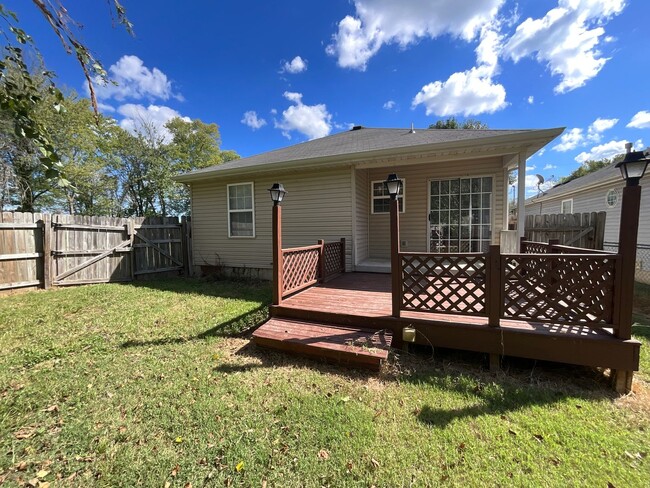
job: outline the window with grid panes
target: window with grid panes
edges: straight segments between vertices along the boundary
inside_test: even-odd
[[[491,226],[493,182],[491,177],[473,177],[430,181],[429,224],[430,236],[429,248],[431,252],[487,252],[491,241]]]
[[[383,181],[373,181],[371,184],[372,214],[389,213],[390,209],[390,196]],[[402,180],[402,184],[398,197],[400,212],[404,213],[404,198],[405,180]]]
[[[227,186],[228,206],[228,225],[229,237],[255,237],[253,183],[243,183],[241,184],[232,184]]]

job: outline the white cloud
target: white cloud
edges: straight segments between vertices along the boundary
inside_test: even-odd
[[[328,112],[325,104],[309,105],[302,104],[302,94],[294,92],[286,92],[282,95],[294,104],[282,112],[282,119],[279,121],[275,121],[275,127],[281,130],[284,136],[291,139],[290,131],[296,131],[307,136],[310,140],[326,136],[332,131],[332,115]]]
[[[396,106],[396,102],[392,100],[389,100],[383,104],[383,108],[387,110],[393,110]]]
[[[300,56],[296,56],[289,62],[285,62],[282,68],[281,72],[286,73],[295,74],[303,72],[307,70],[307,59],[303,60]]]
[[[583,163],[590,160],[597,160],[608,159],[620,154],[626,153],[625,144],[628,142],[624,140],[613,140],[603,144],[592,147],[589,152],[582,152],[575,157],[575,160],[580,163]],[[638,140],[634,145],[635,150],[640,150],[644,148],[642,140]]]
[[[636,113],[631,120],[625,127],[632,128],[640,128],[638,129],[650,128],[650,111],[643,110]]]
[[[546,164],[543,169],[546,170],[550,170],[557,169],[557,166],[552,164]]]
[[[191,122],[191,118],[182,116],[179,112],[169,107],[165,106],[150,105],[146,107],[139,104],[124,104],[119,107],[117,112],[124,117],[120,122],[120,126],[131,133],[144,132],[151,128],[162,138],[163,142],[167,143],[171,141],[171,133],[164,126],[169,120],[178,117],[187,122]]]
[[[380,49],[385,44],[397,43],[402,49],[424,38],[434,38],[447,34],[470,41],[476,37],[483,27],[495,18],[505,0],[484,0],[480,3],[473,0],[412,0],[408,2],[397,2],[393,0],[354,0],[355,16],[347,16],[339,22],[338,31],[332,37],[332,43],[325,48],[327,53],[336,57],[339,67],[365,70],[368,62]]]
[[[554,146],[552,150],[563,152],[569,151],[574,149],[583,144],[584,140],[584,136],[582,128],[572,128],[572,129],[562,134],[560,139],[560,143]]]
[[[609,119],[597,118],[589,127],[587,136],[589,140],[595,142],[599,142],[602,138],[602,133],[607,130],[612,128],[617,123],[619,119]]]
[[[603,25],[612,17],[621,13],[625,6],[625,0],[559,0],[557,8],[550,9],[543,18],[537,19],[528,18],[518,26],[515,33],[505,44],[503,54],[515,62],[532,55],[539,63],[545,63],[553,74],[561,77],[561,81],[555,88],[555,93],[564,93],[583,86],[586,82],[597,75],[608,59],[601,56],[598,46],[605,32]]]
[[[98,108],[103,112],[114,113],[116,110],[112,105],[100,102],[98,102]]]
[[[497,72],[498,53],[500,48],[501,36],[498,32],[499,24],[486,26],[481,33],[481,40],[475,51],[477,58],[478,65],[466,71],[453,73],[446,81],[436,81],[423,86],[412,102],[413,108],[423,103],[427,115],[447,116],[461,113],[465,116],[476,115],[483,113],[492,113],[507,107],[505,88],[500,84],[494,82],[493,77]]]
[[[127,99],[147,99],[151,100],[158,99],[166,100],[170,98],[183,99],[181,95],[173,93],[171,82],[164,73],[157,68],[149,69],[139,57],[132,55],[125,55],[109,68],[109,78],[118,85],[112,83],[102,84],[100,79],[95,79],[95,88],[98,99],[108,99],[112,98],[118,101],[123,101]]]
[[[530,95],[527,99],[528,104],[534,104],[534,96]]]
[[[544,147],[542,148],[535,154],[539,157],[544,156],[542,155],[546,152],[546,148]]]
[[[258,117],[256,111],[248,111],[244,113],[241,123],[246,125],[254,131],[266,125],[267,123],[265,119]]]

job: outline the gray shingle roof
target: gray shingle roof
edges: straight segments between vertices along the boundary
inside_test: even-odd
[[[283,162],[300,161],[333,157],[345,155],[360,155],[364,153],[389,149],[414,148],[440,143],[446,143],[486,139],[499,136],[504,136],[535,132],[535,129],[515,130],[474,130],[452,129],[445,130],[435,129],[416,129],[414,133],[407,129],[365,128],[347,131],[233,161],[220,165],[196,170],[181,176],[196,176],[228,170],[241,169]]]

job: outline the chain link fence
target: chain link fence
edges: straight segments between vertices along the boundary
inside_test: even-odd
[[[650,245],[646,244],[637,244],[636,263],[636,268],[635,277],[636,281],[648,284],[650,284]],[[604,244],[603,249],[607,251],[618,252],[618,244],[615,242],[609,242],[605,241]]]

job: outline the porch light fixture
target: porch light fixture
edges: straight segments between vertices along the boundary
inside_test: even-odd
[[[403,182],[397,175],[393,173],[394,174],[389,174],[388,179],[383,182],[391,198],[392,199],[396,199],[402,188]]]
[[[274,205],[279,205],[282,201],[287,192],[281,183],[274,183],[271,188],[267,189],[270,193]]]
[[[632,143],[626,144],[627,152],[623,160],[616,164],[616,166],[621,172],[622,177],[626,180],[627,186],[637,186],[640,180],[644,175],[648,164],[650,161],[650,148],[648,148],[644,151],[631,151]]]

